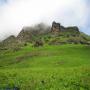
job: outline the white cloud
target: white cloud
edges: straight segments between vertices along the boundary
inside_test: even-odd
[[[6,36],[13,34],[17,35],[24,25],[25,26],[29,26],[27,25],[32,26],[30,25],[34,24],[41,22],[44,22],[50,24],[51,24],[53,20],[57,21],[67,26],[68,25],[78,25],[80,27],[84,27],[87,22],[87,6],[85,2],[85,0],[8,0],[8,3],[7,3],[0,7],[0,37],[1,39]]]

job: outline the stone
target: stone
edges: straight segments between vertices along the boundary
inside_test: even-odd
[[[43,41],[42,40],[39,40],[35,41],[35,42],[33,46],[36,47],[43,46]]]
[[[52,24],[51,31],[52,33],[56,33],[60,32],[60,23],[56,23],[55,20]]]

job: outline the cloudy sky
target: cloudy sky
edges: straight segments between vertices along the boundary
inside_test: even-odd
[[[23,26],[29,26],[42,22],[46,23],[51,25],[52,21],[60,22],[62,25],[67,26],[77,26],[81,29],[79,30],[82,31],[90,35],[90,9],[90,0],[0,0],[0,40],[3,39],[12,34],[17,35],[19,33]]]

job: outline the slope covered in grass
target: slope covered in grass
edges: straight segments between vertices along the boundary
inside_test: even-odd
[[[90,90],[90,54],[89,56],[90,50],[90,46],[80,45],[70,45],[66,44],[68,45],[61,45],[53,46],[46,45],[42,47],[35,48],[30,45],[27,46],[22,48],[20,51],[14,52],[10,50],[0,52],[0,88],[18,88],[21,90]]]

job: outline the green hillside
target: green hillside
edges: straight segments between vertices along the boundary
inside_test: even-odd
[[[42,47],[32,47],[32,45],[30,44],[26,44],[28,45],[21,48],[17,51],[9,50],[1,50],[0,53],[0,90],[40,90],[90,90],[90,50],[90,46],[88,45],[73,44],[59,45],[46,45],[46,44]]]
[[[13,35],[12,35],[8,37],[0,43],[0,90],[90,90],[90,42],[90,36],[87,35],[79,31],[79,28],[76,26],[65,27],[63,26],[59,23],[53,22],[51,27],[42,23],[34,26],[32,27],[24,27],[16,37]]]

